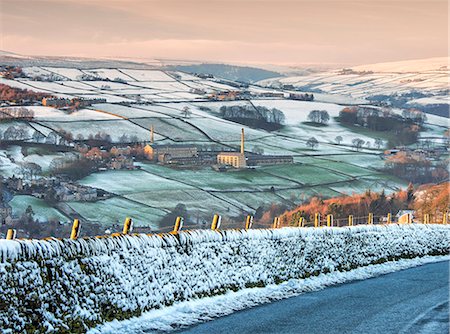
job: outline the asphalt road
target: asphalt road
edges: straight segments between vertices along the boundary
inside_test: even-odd
[[[180,331],[180,333],[230,334],[235,333],[243,334],[250,333],[329,333],[378,333],[449,334],[449,262],[439,262],[397,272],[362,281],[357,281],[336,286],[245,310]]]

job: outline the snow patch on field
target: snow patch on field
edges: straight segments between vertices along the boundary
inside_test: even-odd
[[[274,284],[261,288],[247,288],[236,292],[230,291],[223,295],[176,303],[175,305],[158,310],[152,310],[132,319],[120,321],[115,320],[90,330],[87,334],[139,333],[166,332],[174,331],[219,317],[228,315],[234,312],[266,303],[291,297],[307,292],[317,291],[338,284],[346,283],[357,280],[362,280],[426,264],[450,260],[450,256],[427,256],[422,258],[406,259],[362,267],[346,272],[335,271],[331,273],[303,279],[292,279],[278,285]]]

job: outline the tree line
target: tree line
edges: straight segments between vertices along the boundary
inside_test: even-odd
[[[271,131],[279,129],[285,124],[285,115],[281,110],[274,108],[270,109],[266,107],[262,106],[236,105],[234,106],[222,106],[220,109],[220,114],[222,118],[252,127],[265,129]]]
[[[402,115],[396,114],[387,108],[379,109],[368,107],[353,106],[355,107],[347,107],[341,110],[339,114],[339,121],[345,124],[361,126],[374,131],[389,132],[395,134],[388,142],[388,146],[393,147],[400,145],[409,145],[417,142],[420,130],[421,130],[426,120],[426,115],[418,110],[412,109],[404,110]]]

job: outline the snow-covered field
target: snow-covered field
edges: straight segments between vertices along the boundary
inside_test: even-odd
[[[340,96],[346,96],[357,99],[363,99],[369,96],[382,94],[389,95],[397,93],[405,93],[415,91],[420,91],[434,94],[436,99],[444,99],[446,95],[444,91],[448,89],[448,85],[449,67],[448,69],[449,58],[445,57],[438,58],[424,59],[365,65],[357,66],[345,70],[347,71],[336,70],[302,76],[269,79],[259,82],[260,85],[275,87],[285,84],[293,85],[297,87],[318,90],[322,93]],[[320,94],[315,94],[316,100],[320,100]]]
[[[57,331],[62,329],[71,332],[115,319],[124,319],[140,315],[145,311],[168,306],[174,303],[259,286],[268,286],[295,279],[302,279],[330,272],[343,272],[360,267],[399,259],[430,255],[445,255],[450,251],[449,226],[439,225],[390,225],[386,226],[362,226],[342,228],[285,228],[273,230],[231,230],[218,232],[204,230],[184,232],[177,235],[143,235],[67,240],[0,240],[0,303],[6,306],[0,310],[0,326],[7,333],[36,330],[43,331]],[[40,322],[31,321],[39,316]]]
[[[186,204],[191,214],[198,212],[209,213],[212,209],[225,216],[235,217],[255,210],[262,205],[272,203],[294,205],[311,195],[335,196],[340,194],[384,189],[388,192],[405,187],[405,183],[380,172],[384,162],[377,156],[385,147],[376,148],[375,141],[380,134],[343,126],[334,119],[346,103],[364,102],[360,97],[361,93],[374,89],[401,91],[404,85],[416,85],[435,81],[443,84],[441,76],[446,70],[442,68],[428,72],[415,72],[408,67],[398,73],[377,71],[371,74],[354,72],[346,74],[332,73],[318,73],[296,78],[283,78],[283,83],[317,85],[326,93],[315,93],[315,102],[280,99],[259,99],[228,101],[206,101],[207,96],[216,90],[236,90],[236,88],[214,79],[204,79],[180,72],[172,71],[113,68],[78,69],[73,68],[32,66],[23,70],[31,76],[46,76],[54,74],[60,77],[55,82],[35,81],[25,77],[12,80],[0,78],[0,82],[16,87],[48,92],[53,95],[62,97],[107,98],[107,103],[97,104],[70,114],[53,108],[38,106],[30,106],[35,112],[35,120],[21,123],[27,128],[29,138],[37,130],[46,136],[51,132],[70,131],[74,136],[85,139],[100,132],[109,134],[113,142],[118,142],[123,135],[136,136],[139,141],[149,141],[151,126],[155,129],[155,142],[164,144],[187,143],[220,150],[224,147],[239,149],[241,127],[245,128],[246,152],[263,149],[265,154],[280,155],[293,155],[296,165],[229,173],[216,173],[205,167],[200,170],[188,172],[157,166],[145,166],[146,171],[158,175],[154,177],[133,171],[95,174],[81,181],[111,191],[116,191],[126,197],[127,203],[133,203],[138,224],[149,225],[180,203]],[[286,115],[286,124],[281,130],[272,132],[252,128],[220,118],[219,113],[221,106],[261,106],[280,109]],[[97,212],[94,204],[74,204],[80,214],[109,225],[117,221],[122,213],[101,215],[107,205],[102,201]],[[427,128],[420,136],[439,143],[449,120],[429,114]],[[310,110],[326,110],[330,116],[329,124],[323,128],[306,123]],[[0,155],[0,172],[10,177],[18,166],[7,157],[10,152],[2,151]],[[47,172],[54,154],[31,155],[25,160],[36,162]],[[351,143],[356,137],[365,141],[365,146],[357,153]],[[280,91],[275,88],[264,88],[250,85],[249,92]],[[305,144],[312,136],[320,142],[317,148],[311,149]],[[11,125],[21,125],[16,122],[0,123],[0,135]],[[418,101],[424,103],[439,101],[440,96]],[[182,113],[186,106],[192,114],[188,118]],[[192,94],[192,88],[202,89],[200,94]],[[16,154],[11,157],[20,162],[24,158]],[[341,145],[336,145],[337,136],[342,137]],[[390,136],[380,138],[386,143]],[[268,191],[273,186],[274,194]],[[335,183],[322,186],[326,182]]]

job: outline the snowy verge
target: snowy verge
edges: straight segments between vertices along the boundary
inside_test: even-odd
[[[73,240],[0,240],[0,327],[6,332],[47,332],[70,333],[84,332],[102,323],[132,318],[150,310],[161,309],[179,302],[224,294],[249,288],[270,286],[294,279],[302,279],[332,272],[345,272],[361,267],[402,259],[450,254],[450,225],[402,225],[360,226],[340,228],[290,228],[255,230],[230,230],[222,231],[200,230],[183,232],[176,235],[147,235],[143,234]]]
[[[291,279],[278,285],[274,284],[261,288],[246,288],[236,292],[230,291],[223,295],[181,302],[159,310],[153,310],[128,320],[119,321],[115,320],[101,325],[88,331],[88,334],[102,334],[125,333],[132,334],[136,333],[169,332],[178,330],[219,317],[228,315],[232,313],[266,303],[300,295],[306,292],[317,291],[333,285],[371,278],[382,275],[426,264],[444,261],[450,261],[450,256],[427,256],[420,258],[406,259],[362,267],[345,272],[334,272],[304,279]]]

